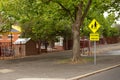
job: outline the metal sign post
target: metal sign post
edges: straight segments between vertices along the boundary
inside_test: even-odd
[[[94,41],[94,65],[96,65],[96,41]]]

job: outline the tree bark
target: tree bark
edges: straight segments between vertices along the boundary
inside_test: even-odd
[[[72,27],[73,31],[73,57],[72,61],[77,62],[81,59],[80,46],[80,28],[81,24],[80,20],[82,16],[82,7],[83,3],[81,2],[77,7],[76,18],[75,22],[74,22]]]
[[[81,57],[80,52],[80,33],[76,28],[73,33],[73,57],[72,61],[76,62],[79,61],[80,57]],[[76,24],[72,27],[77,27],[77,24]]]
[[[37,41],[38,47],[38,54],[42,53],[41,52],[41,40],[39,40]]]
[[[92,2],[92,0],[89,0],[84,11],[85,12],[82,12],[83,2],[82,0],[79,5],[78,4],[76,11],[77,9],[76,14],[75,22],[73,24],[72,28],[73,32],[73,57],[72,61],[77,62],[83,60],[81,59],[80,46],[80,28],[88,11]]]

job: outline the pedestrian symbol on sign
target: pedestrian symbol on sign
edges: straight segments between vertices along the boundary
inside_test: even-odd
[[[95,21],[95,29],[97,25]]]

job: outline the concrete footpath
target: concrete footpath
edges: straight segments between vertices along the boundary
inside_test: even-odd
[[[72,51],[66,51],[50,53],[42,54],[37,56],[33,56],[19,59],[11,60],[0,60],[0,80],[76,80],[80,78],[94,74],[105,70],[111,69],[116,67],[120,67],[120,51],[119,53],[120,47],[120,43],[115,44],[101,45],[97,46],[97,54],[98,52],[97,59],[97,65],[94,65],[93,62],[93,56],[82,56],[89,60],[90,61],[85,63],[81,63],[75,64],[67,62],[69,61],[69,60],[72,56]],[[118,51],[115,51],[116,50]]]

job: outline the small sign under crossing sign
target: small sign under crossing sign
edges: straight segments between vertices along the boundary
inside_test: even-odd
[[[99,41],[99,34],[97,33],[90,33],[90,41]]]

